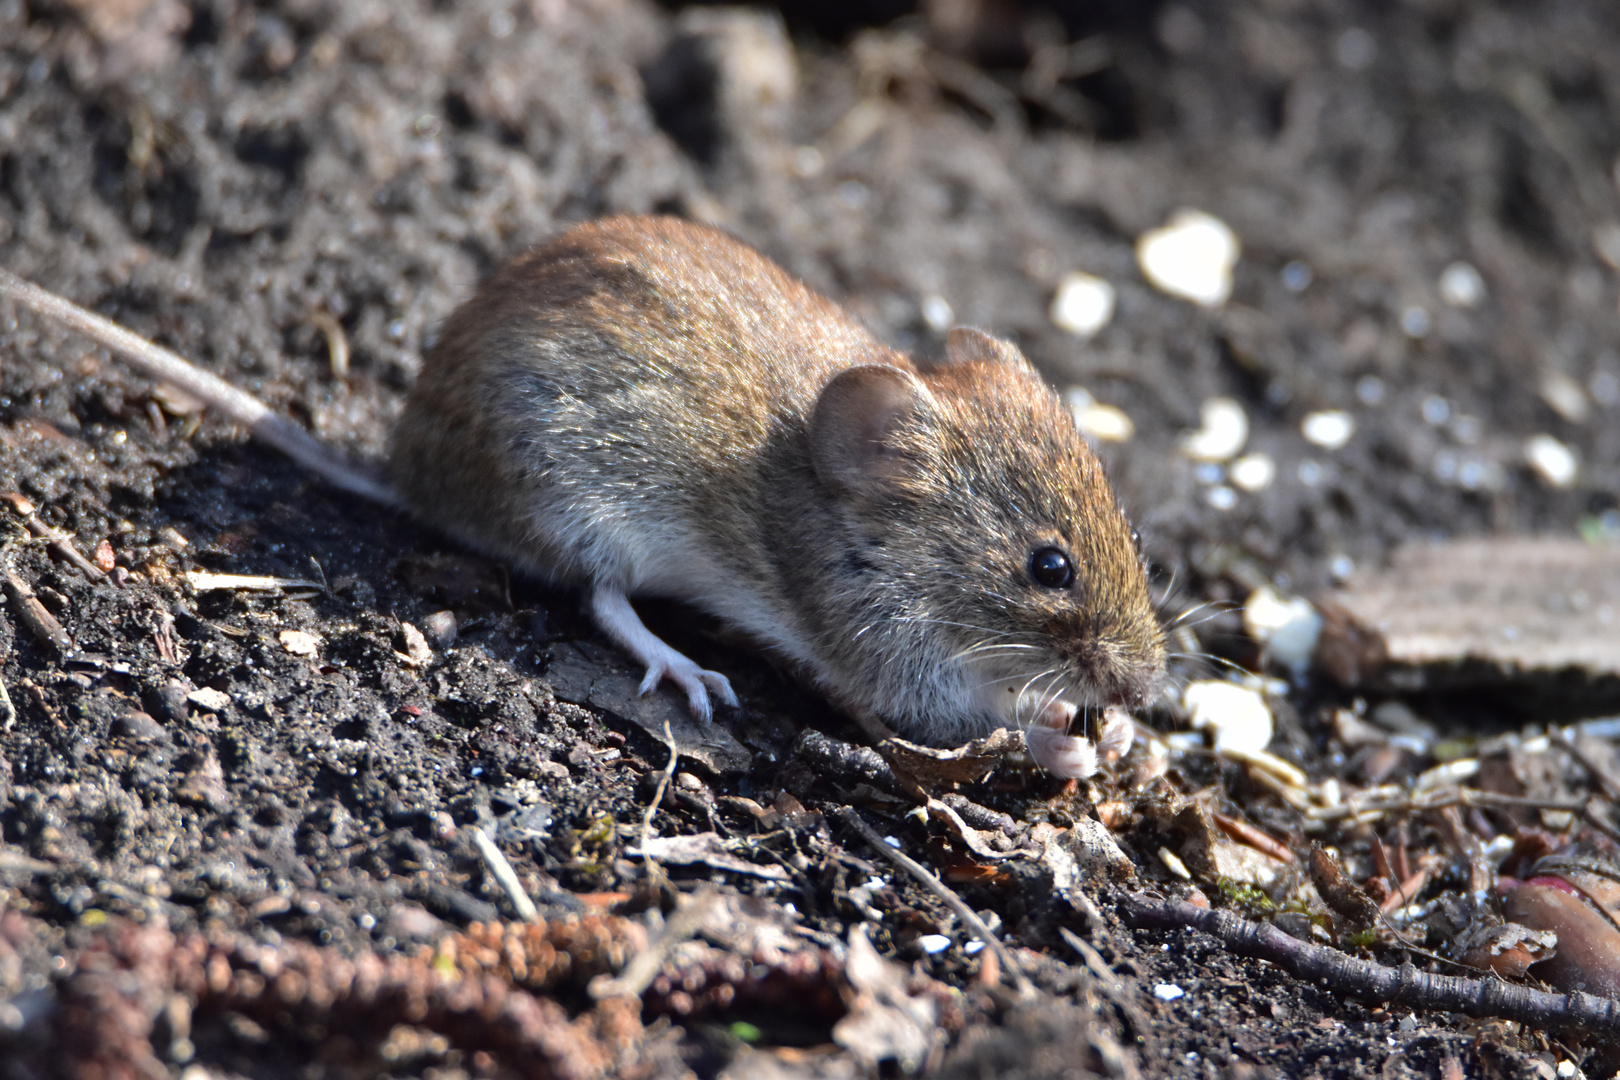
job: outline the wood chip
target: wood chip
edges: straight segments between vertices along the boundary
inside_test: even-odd
[[[1316,657],[1329,674],[1348,687],[1391,683],[1411,690],[1444,682],[1480,682],[1575,669],[1590,678],[1620,675],[1620,548],[1552,538],[1498,537],[1398,548],[1387,569],[1360,573],[1322,602],[1326,623]]]

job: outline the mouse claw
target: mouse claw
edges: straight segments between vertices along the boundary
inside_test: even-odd
[[[673,658],[662,659],[649,665],[638,691],[641,696],[651,692],[666,678],[686,693],[691,713],[703,725],[711,724],[713,717],[713,708],[710,698],[711,690],[725,705],[735,708],[739,706],[738,699],[725,675],[701,668],[688,658],[675,653]]]

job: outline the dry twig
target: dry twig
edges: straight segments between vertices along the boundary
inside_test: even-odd
[[[1584,1031],[1612,1040],[1620,1039],[1620,1001],[1584,993],[1557,995],[1492,979],[1475,979],[1424,973],[1408,962],[1397,968],[1354,958],[1337,950],[1301,941],[1268,924],[1252,922],[1229,911],[1201,908],[1189,903],[1133,894],[1121,901],[1120,913],[1133,929],[1195,929],[1211,935],[1232,952],[1272,962],[1298,979],[1324,984],[1334,995],[1418,1009],[1455,1012],[1474,1017],[1507,1019],[1545,1030]]]
[[[919,863],[887,843],[861,819],[853,807],[846,806],[840,809],[839,817],[862,836],[871,846],[909,874],[948,906],[957,916],[995,955],[1003,970],[1009,974],[1019,995],[1027,999],[1035,994],[1034,988],[1013,955],[983,921],[978,914],[937,877]]]

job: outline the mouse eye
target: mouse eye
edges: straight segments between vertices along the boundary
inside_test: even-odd
[[[1142,553],[1142,539],[1140,533],[1135,527],[1130,528],[1130,539],[1136,551],[1140,554]]]
[[[1067,588],[1072,584],[1075,574],[1072,562],[1064,552],[1055,548],[1038,549],[1031,557],[1030,566],[1030,574],[1037,583],[1045,588],[1060,589]]]

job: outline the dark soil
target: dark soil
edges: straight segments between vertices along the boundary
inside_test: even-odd
[[[1101,449],[1175,610],[1270,582],[1312,594],[1406,540],[1495,532],[1620,532],[1620,283],[1600,238],[1620,221],[1620,11],[1607,3],[1291,0],[1163,4],[968,4],[980,22],[960,34],[898,5],[865,27],[839,5],[787,7],[790,53],[772,48],[772,20],[675,11],[629,0],[499,2],[0,0],[0,263],[193,358],[359,456],[376,456],[434,327],[498,262],[573,222],[610,212],[671,212],[717,223],[756,245],[908,349],[938,351],[928,300],[1017,342],[1059,388],[1080,384],[1134,419],[1135,439]],[[927,1068],[948,1076],[1432,1076],[1451,1058],[1473,1075],[1530,1076],[1565,1058],[1606,1077],[1620,1065],[1615,1047],[1454,1017],[1361,1007],[1193,934],[1134,933],[1054,902],[1050,880],[1021,869],[960,889],[1038,964],[1034,1005],[984,994],[955,918],[842,827],[833,809],[850,801],[938,869],[966,861],[949,834],[794,755],[801,730],[862,742],[849,721],[683,609],[653,608],[648,622],[705,665],[733,675],[745,707],[724,722],[754,757],[747,772],[679,776],[655,821],[661,833],[771,834],[791,883],[677,865],[662,889],[630,855],[667,753],[626,717],[560,701],[546,677],[556,651],[577,643],[625,675],[569,597],[512,577],[405,518],[341,496],[45,321],[0,306],[0,483],[114,572],[94,582],[12,524],[8,564],[72,636],[64,654],[0,608],[0,672],[16,718],[0,738],[0,908],[26,919],[0,956],[0,996],[19,1003],[11,1077],[56,1061],[45,994],[113,929],[159,925],[219,942],[293,943],[411,957],[452,930],[514,914],[481,862],[466,826],[498,823],[501,844],[548,918],[607,904],[642,921],[705,882],[792,906],[816,942],[840,950],[863,911],[879,951],[966,993],[960,1025]],[[200,1016],[184,1051],[153,1046],[174,1076],[460,1075],[514,1064],[437,1045],[395,1057],[310,1022],[287,1030],[244,1007]],[[858,1074],[822,1016],[718,1010],[690,1020],[648,998],[642,1072]],[[1134,239],[1185,205],[1218,215],[1244,244],[1231,303],[1210,312],[1154,291],[1135,266]],[[1243,401],[1278,480],[1217,510],[1208,477],[1174,448],[1214,394]],[[967,793],[1023,822],[1064,825],[1090,813],[1086,794],[1011,768]],[[1084,344],[1048,320],[1054,285],[1073,268],[1105,276],[1119,289],[1113,322]],[[1317,779],[1344,768],[1321,722],[1342,692],[1307,682],[1289,696],[1287,754]],[[1522,445],[1550,433],[1579,455],[1579,478],[1555,489],[1524,464]],[[195,570],[316,580],[325,586],[267,592],[194,590]],[[1301,417],[1330,407],[1354,414],[1356,435],[1336,452],[1306,442]],[[1200,626],[1201,648],[1255,663],[1235,613]],[[1436,282],[1459,259],[1485,281],[1478,307],[1449,305]],[[421,663],[407,630],[448,609],[460,632]],[[1043,81],[1036,59],[1082,38],[1095,64]],[[1108,987],[1064,943],[1059,924],[1087,937],[1119,981]],[[1251,818],[1300,839],[1285,810],[1237,784]],[[1140,836],[1126,842],[1149,883],[1170,880]],[[1484,708],[1463,719],[1500,728],[1535,719]],[[1184,765],[1187,787],[1233,781],[1208,765]],[[890,885],[852,902],[866,862]],[[1554,407],[1553,385],[1575,386],[1587,410]],[[914,940],[937,929],[954,945],[930,958]],[[333,336],[347,340],[346,377],[328,361]],[[578,989],[553,995],[574,1016],[590,1004]]]

